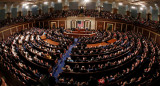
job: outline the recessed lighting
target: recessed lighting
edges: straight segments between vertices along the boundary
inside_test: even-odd
[[[119,6],[122,6],[124,4],[121,2],[117,4],[121,5]]]
[[[36,7],[38,5],[33,5],[33,7]]]
[[[48,2],[44,2],[45,5],[48,5]]]
[[[134,9],[137,7],[133,6],[130,8]]]
[[[142,7],[140,7],[141,12],[144,8]]]
[[[25,3],[25,4],[22,5],[23,7],[29,5]]]
[[[89,0],[85,0],[85,2],[89,2]]]
[[[63,0],[58,0],[58,3],[61,3],[62,1]]]
[[[25,6],[26,9],[29,9],[29,6]]]
[[[147,7],[145,5],[141,5],[141,7]]]

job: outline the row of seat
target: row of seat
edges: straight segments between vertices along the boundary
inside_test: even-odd
[[[117,31],[116,35],[121,37],[116,37],[119,44],[117,45],[113,43],[114,46],[108,47],[99,47],[95,49],[101,49],[110,50],[108,49],[112,48],[111,51],[117,48],[116,47],[120,46],[122,48],[114,52],[110,52],[106,57],[112,57],[110,58],[104,58],[99,60],[101,53],[97,54],[97,57],[96,55],[92,61],[92,54],[88,54],[88,57],[84,54],[72,56],[66,60],[66,64],[63,70],[65,70],[60,74],[59,79],[59,85],[72,85],[76,86],[77,84],[94,86],[101,85],[123,85],[121,86],[130,85],[137,85],[152,84],[152,80],[156,80],[155,79],[159,78],[159,73],[157,57],[158,57],[158,53],[159,49],[157,45],[152,43],[150,40],[143,38],[141,34],[137,34],[133,32],[120,33],[118,32]],[[80,49],[77,46],[76,48],[80,50],[75,50],[76,51],[83,50],[79,45]],[[147,80],[151,80],[150,82],[147,82]],[[89,51],[93,49],[88,49]],[[87,50],[85,47],[84,50]],[[94,51],[92,52],[96,52],[98,51]],[[103,54],[102,57],[104,57]],[[106,61],[103,60],[107,59],[106,60]],[[112,60],[109,59],[114,59]]]
[[[42,80],[43,80],[45,76],[49,77],[49,73],[52,73],[52,69],[56,64],[58,59],[61,59],[63,52],[64,54],[64,49],[61,44],[59,45],[51,45],[45,42],[39,37],[44,34],[43,33],[47,32],[47,30],[36,28],[31,28],[30,30],[22,31],[24,32],[20,33],[14,35],[10,37],[5,41],[2,42],[0,46],[1,54],[1,60],[5,69],[3,70],[8,70],[13,76],[13,78],[15,78],[19,80],[24,85],[33,85],[42,84],[41,81]],[[66,40],[62,42],[69,42]],[[47,58],[50,57],[52,58]],[[65,37],[64,39],[66,39]],[[67,46],[66,44],[65,46]]]

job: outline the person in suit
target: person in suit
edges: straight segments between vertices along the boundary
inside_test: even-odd
[[[74,72],[79,72],[79,65],[77,63],[73,69]]]
[[[55,83],[55,79],[52,75],[52,73],[50,73],[49,80],[49,86],[55,86],[56,82]]]
[[[91,76],[88,82],[88,86],[97,86],[98,85],[98,81],[94,78]]]

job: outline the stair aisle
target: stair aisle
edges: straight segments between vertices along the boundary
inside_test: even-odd
[[[52,69],[56,71],[52,71],[54,72],[52,73],[56,80],[56,83],[58,81],[58,77],[59,73],[60,73],[64,70],[61,69],[63,68],[65,64],[65,60],[69,57],[70,57],[71,52],[73,47],[77,45],[76,44],[78,40],[77,38],[74,39],[74,43],[71,45],[70,46],[68,50],[66,52],[62,57],[62,59],[58,60],[57,66]]]

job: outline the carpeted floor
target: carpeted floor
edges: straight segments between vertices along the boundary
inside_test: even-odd
[[[58,60],[58,65],[57,63],[56,67],[53,67],[53,70],[56,70],[52,72],[54,73],[52,73],[56,80],[57,81],[58,81],[58,77],[59,73],[60,73],[64,70],[61,69],[63,68],[65,64],[65,60],[69,57],[70,57],[70,53],[71,53],[73,47],[77,45],[76,44],[78,40],[76,37],[74,40],[74,43],[71,45],[70,46],[68,50],[66,52],[62,57],[62,59]]]

